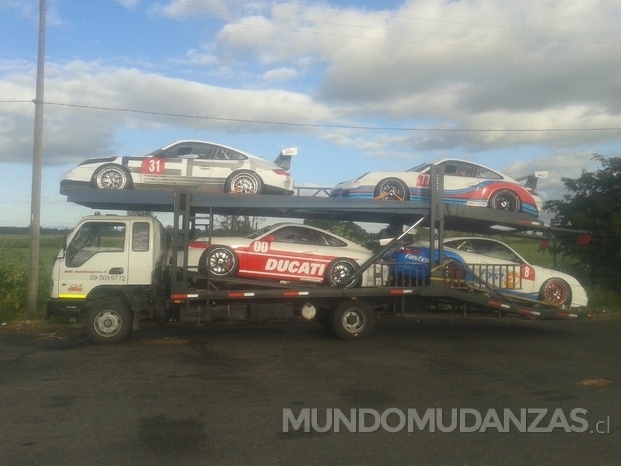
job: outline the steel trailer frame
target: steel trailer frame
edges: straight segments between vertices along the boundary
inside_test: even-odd
[[[218,194],[176,190],[105,190],[87,189],[68,193],[67,200],[93,209],[173,212],[173,231],[170,294],[170,301],[189,310],[192,305],[208,311],[211,306],[235,303],[253,304],[275,302],[285,302],[297,305],[309,303],[332,308],[332,315],[348,303],[357,308],[371,306],[396,309],[400,305],[403,313],[406,303],[434,299],[448,300],[464,310],[473,307],[486,310],[499,316],[505,314],[534,318],[571,319],[583,317],[583,313],[566,310],[540,302],[527,302],[505,295],[490,287],[479,289],[446,286],[447,266],[433,263],[434,251],[430,251],[432,261],[429,268],[441,271],[429,282],[410,283],[406,286],[389,286],[345,288],[300,284],[293,285],[236,279],[225,281],[215,281],[189,269],[187,261],[191,233],[199,221],[207,222],[211,238],[214,215],[239,215],[384,223],[392,225],[425,226],[430,228],[430,245],[438,244],[438,257],[443,257],[443,237],[445,229],[465,231],[473,233],[496,234],[509,231],[520,233],[550,231],[543,221],[525,214],[443,203],[443,175],[441,167],[432,167],[431,180],[431,198],[429,203],[301,196]],[[394,237],[391,242],[379,251],[356,272],[361,273],[369,267],[377,267],[376,261],[402,238],[403,234]],[[178,267],[178,252],[183,252],[183,265]],[[165,316],[159,315],[158,320],[163,321]],[[352,338],[362,333],[352,333]]]

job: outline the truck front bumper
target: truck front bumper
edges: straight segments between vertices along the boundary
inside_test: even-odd
[[[77,300],[73,299],[71,300],[55,298],[51,298],[47,300],[46,309],[46,320],[53,316],[74,316],[82,313],[85,307],[85,300]]]

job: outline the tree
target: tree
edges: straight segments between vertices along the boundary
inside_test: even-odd
[[[258,229],[259,223],[265,220],[261,217],[243,216],[233,215],[227,216],[218,216],[215,221],[215,226],[214,231],[221,235],[228,236],[245,236]]]
[[[370,234],[360,226],[350,221],[340,222],[342,221],[322,220],[304,220],[304,224],[314,226],[331,232],[337,235],[348,239],[358,244],[364,245],[370,240],[373,235]]]
[[[577,246],[575,237],[560,237],[559,250],[567,256],[575,259],[577,263],[574,272],[583,283],[607,289],[618,290],[620,277],[619,266],[621,262],[621,157],[608,158],[594,153],[592,159],[601,163],[602,168],[593,172],[583,171],[578,179],[561,178],[571,194],[565,195],[563,200],[553,200],[545,202],[544,210],[554,213],[552,225],[566,228],[586,230],[592,232],[591,243]]]

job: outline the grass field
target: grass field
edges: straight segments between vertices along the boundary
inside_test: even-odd
[[[26,314],[28,283],[29,251],[29,235],[5,235],[0,235],[0,320],[4,322],[12,320]],[[39,269],[40,281],[38,307],[35,316],[43,316],[45,301],[49,292],[53,260],[62,245],[63,237],[59,236],[41,235],[40,240]]]

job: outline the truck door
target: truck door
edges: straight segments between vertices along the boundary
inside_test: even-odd
[[[61,268],[59,276],[59,298],[85,298],[91,290],[100,285],[109,285],[113,284],[126,285],[128,280],[128,230],[126,222],[120,221],[112,221],[102,218],[102,220],[87,221],[80,226],[69,239],[65,259],[64,267]]]
[[[131,240],[128,248],[128,263],[127,278],[129,285],[142,284],[146,285],[151,284],[153,278],[154,258],[154,245],[153,232],[151,228],[151,223],[146,221],[138,221],[136,220],[131,222],[131,230],[129,233]]]

